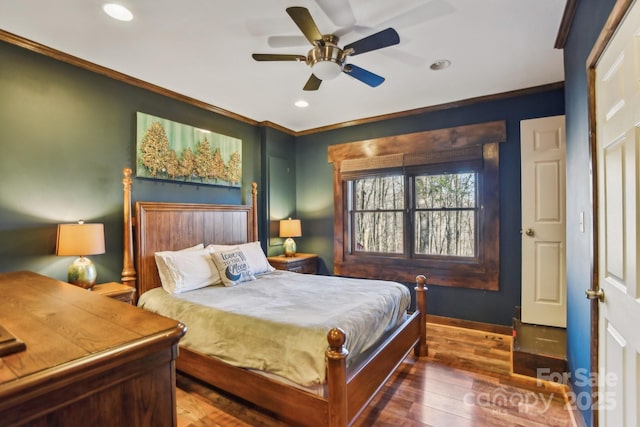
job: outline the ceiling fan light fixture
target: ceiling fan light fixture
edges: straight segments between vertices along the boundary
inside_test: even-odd
[[[296,101],[295,101],[294,105],[299,108],[305,108],[309,106],[309,104],[306,100],[300,99]]]
[[[336,62],[330,61],[319,61],[312,65],[312,70],[313,74],[321,80],[330,80],[334,79],[341,74],[342,70],[342,66]]]
[[[335,79],[342,72],[344,61],[344,54],[342,50],[333,43],[338,39],[332,36],[331,36],[325,36],[325,46],[317,46],[309,51],[308,56],[307,63],[311,66],[313,74],[320,80],[328,80]]]

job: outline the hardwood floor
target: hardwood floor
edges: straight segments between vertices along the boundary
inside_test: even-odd
[[[444,426],[448,427],[479,426],[575,426],[571,413],[565,409],[565,395],[561,386],[551,383],[537,384],[535,379],[510,374],[511,336],[429,323],[428,327],[429,357],[419,360],[408,357],[354,424],[359,427],[384,426]],[[255,426],[276,427],[285,425],[266,412],[219,392],[196,380],[179,373],[177,377],[178,426]]]

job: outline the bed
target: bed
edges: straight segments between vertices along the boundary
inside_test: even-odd
[[[326,373],[321,392],[313,393],[306,389],[272,376],[231,364],[181,344],[176,366],[179,371],[203,381],[217,388],[268,410],[287,423],[309,426],[348,426],[354,421],[397,367],[412,350],[416,357],[427,356],[426,331],[426,277],[420,274],[416,279],[416,310],[403,316],[401,324],[387,333],[359,358],[351,359],[349,350],[345,344],[349,340],[341,327],[332,327],[326,335],[326,349],[322,357]],[[241,205],[220,205],[148,202],[136,202],[133,216],[131,201],[131,169],[123,169],[124,204],[124,244],[122,282],[136,287],[139,297],[162,286],[154,255],[158,252],[179,250],[199,244],[210,245],[239,245],[257,241],[257,185],[252,183],[251,204]],[[247,304],[246,310],[249,314],[253,308]],[[297,273],[278,272],[303,276]]]

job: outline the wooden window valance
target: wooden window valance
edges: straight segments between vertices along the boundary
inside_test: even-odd
[[[482,148],[484,144],[498,143],[506,141],[506,121],[496,121],[486,123],[469,125],[380,138],[333,145],[328,147],[328,162],[341,171],[368,170],[392,167],[399,167],[409,164],[424,164],[463,160],[482,157]]]
[[[427,153],[403,153],[380,156],[349,159],[340,162],[340,172],[343,174],[358,171],[366,171],[382,169],[387,169],[430,164],[441,163],[458,162],[466,160],[481,160],[483,157],[483,148],[480,144],[475,146],[439,151],[434,151]]]

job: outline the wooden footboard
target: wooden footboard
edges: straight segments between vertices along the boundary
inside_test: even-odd
[[[427,356],[428,350],[426,342],[426,277],[421,275],[416,277],[416,311],[398,328],[365,360],[351,369],[346,377],[346,392],[339,390],[342,386],[340,368],[332,366],[330,354],[339,349],[331,347],[331,339],[329,339],[330,348],[327,352],[328,368],[327,374],[330,418],[336,422],[330,426],[341,426],[351,424],[360,414],[413,348],[415,357]],[[345,408],[340,400],[342,394],[346,394]],[[337,378],[332,377],[334,370],[338,372]]]
[[[197,352],[182,347],[176,365],[178,370],[201,380],[217,388],[274,413],[276,417],[294,425],[314,427],[320,426],[343,427],[353,423],[400,364],[413,349],[415,357],[427,356],[426,334],[426,276],[417,276],[416,281],[417,310],[398,328],[367,358],[354,367],[348,370],[346,364],[348,352],[344,347],[346,336],[340,329],[332,329],[327,336],[328,344],[327,355],[327,398],[322,397],[292,386],[287,385],[245,369],[235,367]]]

